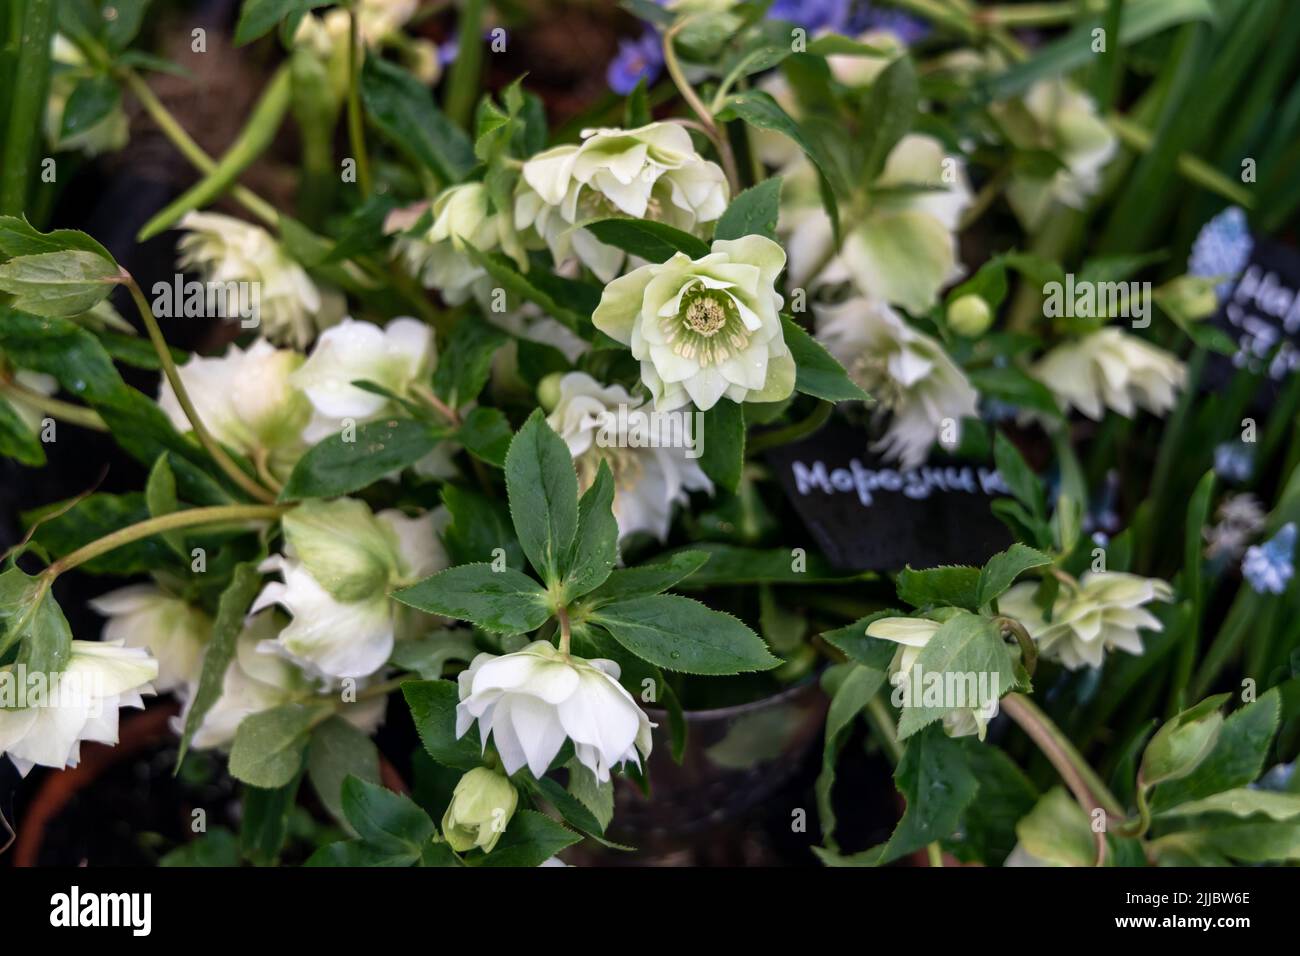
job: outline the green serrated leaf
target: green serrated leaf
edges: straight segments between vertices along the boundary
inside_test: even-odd
[[[782,663],[769,652],[759,636],[737,619],[685,597],[663,594],[611,603],[593,613],[591,620],[605,629],[622,645],[637,656],[667,670],[698,674],[722,675],[771,669]]]

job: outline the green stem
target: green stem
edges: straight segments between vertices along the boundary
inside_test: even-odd
[[[680,94],[697,117],[705,134],[712,142],[719,155],[733,197],[741,191],[738,171],[734,154],[724,131],[720,129],[715,118],[686,78],[677,57],[674,44],[677,34],[693,19],[687,16],[665,32],[662,45],[666,69]]]
[[[369,163],[365,145],[364,124],[360,98],[360,80],[359,73],[362,54],[358,21],[356,10],[349,9],[350,22],[349,51],[349,84],[347,104],[347,118],[349,138],[356,165],[358,183],[364,198],[371,194],[371,183]]]
[[[128,276],[125,283],[129,289],[157,353],[164,373],[198,440],[219,467],[242,489],[255,499],[268,503],[275,501],[275,496],[259,484],[238,465],[208,431],[189,396],[181,379],[165,339],[149,305],[135,280]]]
[[[1018,693],[1011,693],[1002,698],[1001,707],[1027,734],[1055,767],[1087,812],[1098,806],[1102,807],[1109,816],[1118,819],[1124,816],[1122,807],[1104,783],[1055,723],[1026,696]]]
[[[753,455],[770,448],[794,442],[817,431],[828,421],[834,406],[827,401],[820,401],[813,411],[805,418],[788,426],[758,434],[747,443],[746,455]]]
[[[1022,663],[1028,675],[1032,677],[1036,669],[1038,654],[1036,645],[1024,627],[1016,619],[1001,617],[995,620],[1005,636],[1009,634],[1015,638],[1020,646],[1022,657]]]
[[[566,655],[570,653],[571,639],[571,630],[570,621],[567,608],[562,605],[557,610],[557,614],[560,630],[560,637],[559,650]]]
[[[55,4],[54,0],[11,0],[22,4],[21,37],[15,37],[17,49],[8,122],[0,164],[0,213],[16,216],[22,215],[26,208],[27,191],[37,144],[42,137]]]
[[[160,533],[206,524],[259,520],[275,520],[294,505],[223,505],[183,510],[152,518],[122,528],[79,548],[52,563],[43,573],[52,579],[63,573],[117,548]]]
[[[216,163],[189,135],[143,79],[133,69],[118,70],[118,75],[130,89],[146,112],[168,139],[189,162],[205,175],[211,173],[216,167]],[[231,196],[255,216],[269,226],[276,227],[279,222],[279,215],[273,206],[245,187],[236,184],[230,191]]]
[[[483,53],[482,22],[485,0],[463,0],[459,14],[456,57],[449,80],[445,103],[445,110],[450,119],[462,128],[469,129],[478,92]]]

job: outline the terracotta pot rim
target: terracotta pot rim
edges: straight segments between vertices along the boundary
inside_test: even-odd
[[[818,682],[822,668],[819,667],[812,673],[777,693],[748,702],[719,708],[703,709],[684,709],[683,713],[688,721],[694,718],[705,719],[723,719],[735,717],[776,704],[781,703],[796,696]],[[645,713],[655,719],[667,719],[668,711],[662,708],[645,706]]]

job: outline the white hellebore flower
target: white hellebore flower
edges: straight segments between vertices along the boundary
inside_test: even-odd
[[[292,259],[265,229],[222,214],[190,211],[181,220],[178,227],[187,231],[178,242],[178,264],[183,269],[199,271],[210,286],[241,283],[256,306],[262,334],[274,341],[305,347],[321,328],[331,325],[341,317],[345,302],[337,291],[319,289],[302,266]],[[243,318],[232,310],[228,293],[225,319]]]
[[[330,502],[308,501],[284,515],[285,554],[271,556],[260,566],[263,571],[280,571],[284,581],[267,583],[250,610],[252,614],[277,603],[294,618],[273,640],[264,641],[261,649],[284,655],[315,677],[331,679],[366,677],[382,668],[392,651],[397,626],[396,605],[387,597],[391,589],[413,583],[449,564],[437,533],[437,518],[433,512],[411,519],[396,510],[386,510],[374,515],[362,501],[344,498]]]
[[[207,615],[184,600],[167,594],[153,584],[138,584],[120,588],[89,601],[91,608],[108,619],[103,632],[103,642],[144,648],[158,661],[159,671],[154,687],[161,693],[197,680],[203,650],[211,635],[211,622]]]
[[[1126,417],[1132,417],[1137,406],[1162,416],[1175,406],[1177,392],[1185,385],[1186,367],[1172,354],[1115,327],[1106,327],[1073,341],[1058,345],[1032,367],[1029,373],[1049,388],[1066,411],[1073,407],[1089,418],[1100,421],[1107,407]]]
[[[875,620],[865,629],[868,636],[893,642],[900,646],[890,664],[891,683],[895,688],[910,692],[910,688],[904,686],[921,652],[942,626],[939,622],[924,618],[891,617]],[[993,701],[979,702],[985,706],[953,709],[944,714],[942,721],[945,732],[950,738],[977,734],[982,741],[989,720],[996,711]]]
[[[153,694],[151,683],[158,676],[158,663],[142,648],[128,648],[116,643],[72,641],[69,662],[54,677],[39,706],[0,710],[0,755],[7,755],[24,777],[35,764],[58,769],[78,766],[81,741],[117,744],[119,707],[143,707],[142,694]]]
[[[619,682],[620,666],[609,659],[584,659],[563,653],[546,641],[535,641],[515,653],[499,656],[482,652],[460,676],[456,732],[459,739],[477,719],[483,747],[492,735],[508,775],[525,766],[539,779],[546,771],[568,737],[573,741],[576,758],[602,782],[609,781],[611,767],[629,760],[638,764],[651,753],[651,722]]]
[[[915,313],[925,312],[936,302],[939,290],[961,276],[956,235],[962,216],[973,199],[962,159],[947,155],[941,142],[924,134],[907,134],[893,147],[872,187],[871,199],[860,219],[847,225],[840,250],[836,254],[832,224],[823,207],[815,169],[804,159],[785,172],[780,226],[790,257],[790,283],[800,287],[851,280],[859,292]]]
[[[527,262],[512,232],[509,215],[494,210],[488,189],[482,182],[468,182],[448,187],[434,199],[430,208],[432,222],[423,233],[405,233],[397,237],[394,250],[409,270],[425,287],[438,290],[447,302],[454,305],[466,302],[474,292],[483,295],[492,284],[486,270],[471,259],[466,246],[472,246],[482,252],[504,251],[513,257],[522,270]],[[403,216],[390,217],[390,223],[401,223]]]
[[[688,457],[684,440],[700,441],[702,436],[683,434],[685,427],[678,428],[681,417],[655,411],[641,399],[634,399],[622,386],[603,386],[586,373],[570,372],[558,380],[559,398],[547,422],[565,441],[573,458],[583,492],[593,483],[602,460],[609,465],[615,486],[613,509],[621,538],[643,530],[663,541],[667,536],[674,504],[687,502],[689,490],[712,490],[712,484],[700,468],[697,457]],[[650,444],[652,439],[662,442],[658,448]]]
[[[347,421],[360,424],[391,413],[391,402],[386,396],[354,386],[355,381],[369,381],[400,397],[406,397],[411,386],[430,374],[436,362],[435,341],[430,327],[414,318],[399,317],[383,328],[371,323],[347,318],[321,335],[307,360],[293,375],[292,382],[305,393],[314,413],[304,433],[304,439],[312,444],[340,431]]]
[[[1040,174],[1018,169],[1013,175],[1007,189],[1008,202],[1027,229],[1035,230],[1046,220],[1053,200],[1080,210],[1100,186],[1100,173],[1118,151],[1117,136],[1098,114],[1096,103],[1087,95],[1065,80],[1059,78],[1040,82],[1032,86],[1021,103],[1012,102],[995,106],[993,110],[1013,144],[1022,149],[1048,151],[1061,160],[1062,168]]]
[[[935,441],[943,438],[946,420],[955,423],[952,445],[959,441],[962,418],[977,416],[977,392],[938,341],[914,329],[885,303],[856,296],[836,305],[813,305],[817,338],[859,384],[893,414],[886,435],[874,446],[907,469],[922,464]]]
[[[308,697],[314,690],[313,682],[294,664],[279,654],[266,653],[261,647],[266,642],[274,640],[277,633],[276,615],[270,610],[249,617],[237,639],[235,653],[224,674],[220,695],[205,714],[191,741],[196,749],[225,748],[232,744],[239,725],[248,716]],[[372,697],[344,706],[339,714],[369,736],[382,720],[385,704],[384,697]],[[197,681],[187,687],[184,711],[173,721],[178,733],[183,729],[197,690]],[[339,705],[336,693],[330,702]]]
[[[515,225],[520,231],[530,227],[547,243],[557,264],[574,254],[606,283],[618,273],[624,258],[622,251],[599,242],[582,227],[589,222],[614,217],[658,220],[688,232],[696,232],[701,224],[717,220],[726,208],[730,192],[721,168],[697,154],[686,130],[676,124],[654,123],[635,129],[584,129],[581,145],[562,145],[534,156],[524,164],[522,180],[516,198]]]
[[[312,411],[304,395],[292,382],[293,373],[302,365],[303,357],[291,349],[278,349],[260,337],[246,351],[232,344],[223,356],[210,358],[193,355],[177,372],[204,426],[219,443],[248,456],[270,453],[279,470],[293,464],[301,450],[301,433]],[[158,403],[179,432],[189,431],[192,427],[166,376],[161,377]]]
[[[1144,607],[1152,601],[1172,601],[1173,591],[1167,582],[1119,572],[1088,572],[1079,579],[1077,588],[1062,586],[1054,603],[1050,622],[1044,621],[1042,611],[1032,598],[1037,586],[1031,583],[1017,584],[998,599],[1000,613],[1017,618],[1036,642],[1044,656],[1057,660],[1070,669],[1102,665],[1106,651],[1117,648],[1137,655],[1144,651],[1139,631],[1143,629],[1159,632],[1163,629],[1161,622]]]
[[[691,402],[705,412],[724,396],[733,401],[771,402],[786,399],[794,390],[795,362],[785,343],[779,314],[783,301],[774,284],[785,264],[785,253],[777,243],[756,234],[737,239],[713,241],[711,253],[695,261],[680,251],[664,263],[643,266],[607,284],[592,319],[595,326],[627,346],[641,363],[641,377],[654,399],[657,410],[670,410]]]

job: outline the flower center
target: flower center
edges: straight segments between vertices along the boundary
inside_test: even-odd
[[[666,323],[665,338],[678,356],[698,362],[702,367],[720,364],[748,347],[751,335],[741,319],[735,304],[728,295],[710,290],[697,285],[683,295],[681,311]]]
[[[723,328],[726,323],[726,313],[721,304],[711,298],[701,298],[691,302],[686,311],[685,321],[693,330],[706,338],[710,338]]]

